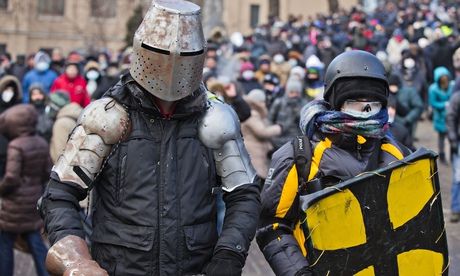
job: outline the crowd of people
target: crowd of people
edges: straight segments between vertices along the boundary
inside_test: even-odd
[[[357,8],[347,11],[305,19],[292,15],[286,23],[272,17],[267,24],[257,27],[252,35],[245,36],[237,32],[227,36],[217,27],[209,37],[203,72],[203,84],[220,100],[232,106],[239,118],[244,141],[258,176],[263,179],[269,177],[269,162],[273,153],[295,137],[302,134],[301,109],[314,100],[323,99],[326,69],[337,55],[350,50],[363,50],[374,54],[385,67],[389,82],[388,115],[392,136],[403,145],[413,150],[418,120],[432,120],[434,129],[438,134],[440,162],[452,164],[454,175],[452,190],[451,222],[460,222],[460,92],[460,41],[459,29],[460,11],[455,3],[439,1],[435,5],[429,1],[399,1],[386,3],[370,15]],[[34,205],[42,194],[51,168],[65,148],[69,135],[75,127],[81,111],[93,101],[99,99],[129,71],[132,52],[128,49],[118,56],[103,52],[88,56],[75,51],[64,56],[58,48],[49,53],[42,51],[28,55],[24,64],[14,62],[8,53],[0,54],[0,174],[3,178],[0,185],[0,271],[5,275],[13,275],[12,248],[18,236],[25,239],[34,258],[39,275],[47,275],[44,265],[46,248],[40,236],[40,230],[43,226]],[[450,143],[450,154],[446,154],[445,145],[446,137]],[[31,176],[23,180],[24,173]]]

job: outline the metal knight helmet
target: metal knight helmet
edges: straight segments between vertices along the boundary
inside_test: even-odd
[[[206,49],[206,43],[203,32],[200,16],[200,7],[188,1],[176,0],[155,0],[152,4],[135,34],[133,44],[133,57],[130,72],[132,76],[142,87],[155,96],[166,101],[175,101],[190,95],[198,89],[201,81]]]

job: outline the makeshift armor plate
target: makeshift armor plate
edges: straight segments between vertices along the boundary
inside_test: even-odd
[[[327,189],[300,198],[302,210],[305,210],[302,226],[306,237],[305,245],[310,265],[318,275],[356,275],[360,276],[381,275],[447,275],[449,265],[447,243],[435,153],[425,149],[421,149],[400,161],[393,162],[386,167],[370,173],[366,173]]]

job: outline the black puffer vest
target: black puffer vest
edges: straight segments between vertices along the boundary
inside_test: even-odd
[[[92,253],[95,260],[112,275],[183,275],[200,273],[212,256],[214,247],[217,241],[215,199],[211,191],[216,184],[215,169],[212,152],[203,145],[198,138],[198,123],[206,108],[206,93],[202,91],[179,102],[174,116],[170,119],[164,119],[142,90],[129,78],[125,78],[105,95],[113,98],[128,108],[132,127],[130,134],[113,152],[95,186],[96,195],[93,207],[93,216]]]

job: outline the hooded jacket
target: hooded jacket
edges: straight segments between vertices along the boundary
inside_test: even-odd
[[[50,155],[54,164],[56,162],[60,154],[64,151],[68,138],[70,134],[77,124],[77,120],[82,110],[81,106],[76,103],[71,103],[66,105],[58,112],[55,123],[54,122],[50,146]]]
[[[3,113],[0,117],[0,132],[6,136],[10,141],[8,145],[6,168],[5,174],[0,183],[0,196],[1,200],[0,213],[0,230],[16,233],[22,233],[37,230],[42,226],[42,221],[36,208],[36,203],[41,195],[50,171],[49,147],[45,140],[35,134],[35,125],[37,121],[37,114],[34,107],[30,105],[21,104],[11,108]]]
[[[448,90],[443,90],[440,86],[439,81],[442,76],[448,76],[450,81],[452,77],[446,67],[439,67],[434,70],[434,83],[430,85],[429,90],[429,102],[433,110],[433,121],[434,129],[438,132],[443,133],[447,133],[446,120],[446,105],[451,97],[454,84],[452,81],[449,82]]]
[[[18,103],[22,102],[23,94],[21,85],[19,81],[16,77],[9,75],[5,76],[0,78],[0,114],[8,108]],[[15,87],[16,87],[16,94],[9,103],[5,103],[1,98],[1,95],[7,86],[11,85]]]
[[[69,79],[65,73],[58,77],[51,88],[51,92],[59,90],[64,90],[68,92],[70,97],[70,101],[77,103],[84,108],[91,102],[91,98],[86,90],[86,86],[87,84],[85,80],[82,76],[78,75],[75,79]]]
[[[251,108],[251,116],[246,121],[241,124],[241,129],[244,139],[245,145],[250,155],[252,163],[256,170],[259,177],[265,179],[267,175],[269,161],[267,155],[273,148],[270,139],[281,134],[281,128],[276,125],[269,125],[267,118],[267,114],[268,112],[264,101],[257,101],[249,97],[244,98],[249,104]]]

